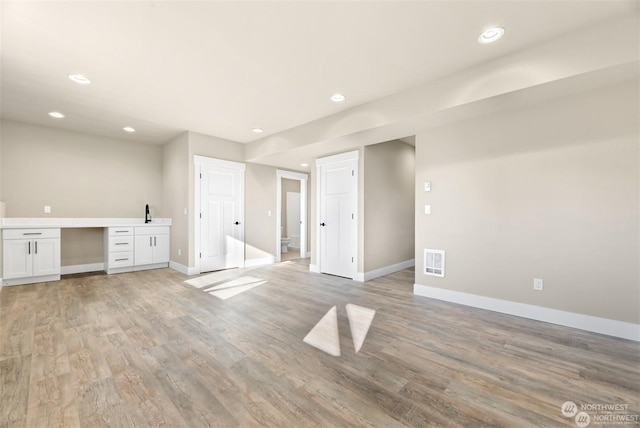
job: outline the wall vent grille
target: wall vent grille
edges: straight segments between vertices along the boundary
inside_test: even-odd
[[[445,250],[425,249],[424,252],[424,274],[433,276],[444,277],[445,275]]]

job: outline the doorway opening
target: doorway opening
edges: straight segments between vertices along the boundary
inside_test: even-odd
[[[308,249],[307,192],[308,178],[307,174],[281,170],[277,170],[277,209],[276,213],[277,225],[276,230],[277,234],[276,239],[276,262],[298,258],[305,258],[309,257]]]

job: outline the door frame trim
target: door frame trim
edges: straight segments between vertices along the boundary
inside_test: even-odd
[[[316,221],[318,225],[321,221],[322,213],[322,175],[321,170],[323,166],[346,161],[354,161],[354,171],[355,179],[352,183],[352,201],[355,220],[355,224],[351,233],[351,237],[354,259],[353,267],[351,273],[351,279],[357,280],[359,257],[358,247],[359,247],[358,237],[359,221],[360,223],[358,210],[359,204],[359,168],[360,150],[351,151],[316,159]],[[321,231],[319,226],[316,225],[316,232],[315,236],[316,244],[316,265],[319,272],[322,273]]]
[[[300,181],[300,209],[301,225],[300,248],[300,258],[306,258],[307,253],[310,249],[307,240],[308,233],[307,210],[307,196],[308,174],[277,169],[276,172],[277,180],[276,231],[276,241],[277,245],[276,256],[276,262],[281,262],[281,245],[280,241],[281,235],[282,186],[282,178],[296,180]]]
[[[194,169],[194,173],[193,177],[194,183],[194,208],[193,212],[194,230],[194,243],[193,247],[194,251],[195,266],[196,274],[201,274],[201,263],[199,255],[201,248],[200,212],[201,206],[201,194],[200,175],[202,166],[210,166],[229,169],[242,172],[242,179],[240,184],[242,196],[242,201],[240,209],[240,234],[243,244],[242,255],[239,266],[240,268],[244,267],[245,261],[244,251],[245,249],[245,218],[244,207],[245,203],[244,199],[245,191],[245,178],[246,164],[242,163],[207,157],[198,155],[193,155]]]

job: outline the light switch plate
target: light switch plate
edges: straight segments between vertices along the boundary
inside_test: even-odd
[[[431,190],[431,183],[430,181],[426,181],[424,184],[424,191],[426,192],[430,192]]]

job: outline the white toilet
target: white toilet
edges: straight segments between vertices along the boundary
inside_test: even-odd
[[[288,251],[288,246],[290,242],[290,239],[288,238],[281,238],[281,253],[287,253]]]
[[[284,231],[284,227],[281,227],[281,253],[287,253],[288,251],[288,247],[290,243],[290,239],[285,237],[283,237]]]

